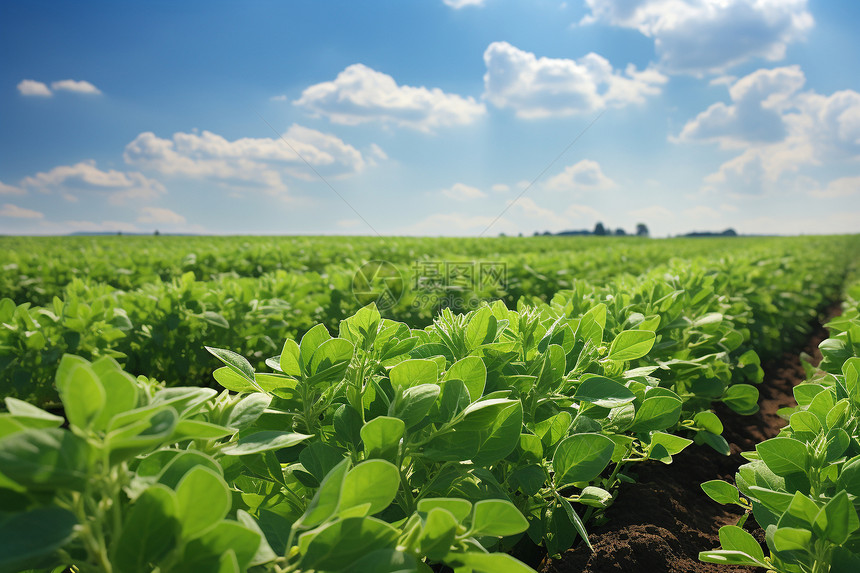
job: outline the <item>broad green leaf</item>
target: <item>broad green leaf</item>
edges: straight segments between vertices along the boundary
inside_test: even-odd
[[[56,428],[61,426],[64,422],[64,418],[50,413],[26,402],[12,397],[6,397],[4,400],[9,414],[17,421],[29,428],[39,429],[44,428]]]
[[[373,551],[363,556],[349,566],[343,573],[408,573],[425,572],[430,573],[431,569],[426,564],[416,561],[416,558],[409,554],[389,548]],[[419,570],[419,566],[425,567]]]
[[[777,528],[773,536],[773,541],[774,547],[778,552],[791,551],[809,551],[812,547],[812,533],[805,529],[784,527],[782,528]]]
[[[220,451],[223,455],[234,456],[252,454],[272,450],[276,450],[293,446],[314,436],[304,434],[271,430],[267,430],[254,433],[240,438],[237,442],[229,444]]]
[[[516,448],[523,425],[523,407],[521,402],[515,401],[500,409],[489,427],[484,432],[480,432],[480,442],[477,454],[471,458],[474,463],[480,465],[490,465],[506,457]]]
[[[573,483],[590,481],[599,475],[606,467],[610,461],[614,448],[614,442],[604,435],[592,433],[584,433],[571,436],[562,441],[556,449],[552,462],[556,485],[560,487]]]
[[[585,341],[590,341],[593,347],[597,347],[601,345],[606,322],[607,308],[604,303],[600,303],[583,315],[580,321],[575,334],[577,339]]]
[[[586,486],[579,495],[579,503],[580,503],[594,507],[603,508],[607,507],[612,501],[612,494],[604,489],[594,486]]]
[[[339,512],[366,503],[370,504],[368,514],[373,515],[388,507],[396,495],[400,484],[400,475],[396,466],[387,461],[378,459],[371,459],[358,464],[347,473],[342,485]]]
[[[171,441],[182,441],[190,439],[214,440],[229,436],[235,433],[233,429],[200,420],[193,420],[188,419],[181,420],[177,423],[171,436]]]
[[[330,384],[342,381],[354,353],[354,347],[349,341],[339,338],[335,338],[325,341],[315,350],[307,369],[308,378],[307,382],[311,384]]]
[[[470,533],[475,536],[508,536],[524,532],[528,527],[528,523],[518,509],[510,501],[490,499],[476,502],[473,509]]]
[[[249,530],[258,534],[260,538],[260,542],[256,552],[250,563],[253,566],[264,564],[273,561],[278,557],[268,542],[260,526],[253,517],[243,510],[239,509],[237,512],[237,519],[239,523]]]
[[[270,405],[272,398],[265,394],[255,392],[243,398],[231,408],[226,424],[226,426],[238,430],[243,430],[251,426],[263,413]]]
[[[476,572],[505,573],[534,573],[534,570],[510,555],[503,553],[494,553],[468,552],[466,553],[458,553],[456,557],[456,562]]]
[[[155,406],[121,414],[112,418],[109,428],[115,424],[121,424],[109,432],[106,438],[106,443],[110,451],[110,458],[112,462],[117,462],[147,451],[165,442],[171,436],[178,422],[178,415],[173,408],[162,406]]]
[[[389,407],[388,416],[398,418],[404,421],[407,429],[411,428],[424,420],[441,392],[439,385],[435,384],[421,384],[403,389]]]
[[[63,403],[66,415],[72,425],[82,429],[89,429],[104,407],[106,400],[106,392],[97,376],[89,365],[78,365],[71,369],[68,380],[60,393],[60,397]]]
[[[719,537],[721,545],[724,550],[739,551],[744,553],[750,556],[759,563],[764,562],[764,554],[762,548],[752,535],[744,530],[740,527],[733,525],[728,525],[719,528]]]
[[[308,472],[320,483],[328,473],[343,460],[345,456],[345,452],[341,449],[322,442],[312,442],[299,453],[299,460],[304,468]]]
[[[30,490],[51,492],[68,489],[82,491],[86,485],[88,477],[89,447],[85,440],[68,431],[56,428],[38,429],[29,429],[6,436],[0,440],[0,467],[6,477]]]
[[[574,400],[592,403],[600,407],[611,408],[617,407],[635,401],[635,395],[624,385],[620,383],[601,376],[595,376],[587,379],[579,385],[574,395]]]
[[[740,502],[740,495],[738,489],[734,486],[722,480],[712,480],[701,484],[702,490],[712,499],[718,503],[723,504],[735,504]]]
[[[467,389],[472,403],[482,396],[486,382],[487,374],[486,366],[481,358],[474,356],[469,356],[452,364],[445,374],[442,380],[449,380],[458,379],[463,381]]]
[[[464,521],[472,512],[472,503],[465,499],[459,498],[424,498],[417,503],[418,511],[428,513],[436,508],[444,509],[449,512],[460,522]]]
[[[399,443],[405,432],[405,424],[403,419],[381,416],[367,422],[359,431],[364,445],[364,449],[368,458],[374,458],[393,459],[397,452]]]
[[[628,361],[640,358],[644,356],[650,351],[654,344],[656,336],[653,331],[641,330],[627,330],[620,333],[616,336],[611,345],[607,358],[617,361]]]
[[[408,388],[419,385],[426,384],[436,384],[439,376],[438,367],[435,361],[427,359],[411,359],[399,363],[393,367],[389,373],[389,377],[392,385],[396,388]]]
[[[325,477],[305,512],[295,524],[295,527],[304,528],[315,527],[327,519],[335,513],[339,505],[343,483],[349,467],[350,459],[346,457],[342,462],[335,466]]]
[[[339,571],[345,569],[358,559],[373,551],[388,548],[394,549],[399,534],[397,530],[389,524],[372,517],[352,517],[332,522],[316,531],[306,533],[302,536],[312,536],[312,539],[308,542],[300,563],[303,569],[313,569],[325,571]]]
[[[300,359],[300,352],[299,345],[292,339],[286,339],[279,360],[279,366],[281,371],[286,375],[299,377],[302,373]]]
[[[206,346],[206,349],[233,371],[242,376],[252,384],[256,386],[254,369],[248,361],[242,356],[230,350],[215,348]]]
[[[248,528],[237,522],[224,520],[186,544],[184,560],[175,570],[180,571],[204,571],[209,569],[210,564],[222,562],[222,556],[229,553],[233,554],[236,561],[230,560],[231,566],[235,566],[239,572],[245,571],[257,553],[260,546],[261,537],[257,531]]]
[[[423,525],[419,541],[421,554],[433,561],[442,561],[450,552],[457,534],[458,521],[453,514],[445,509],[437,507],[429,511]]]
[[[323,324],[317,324],[308,331],[302,338],[300,343],[299,360],[301,368],[303,373],[307,374],[312,357],[318,347],[326,341],[331,339],[331,335]]]
[[[160,559],[168,554],[176,544],[180,527],[177,517],[177,502],[175,492],[162,485],[154,485],[143,492],[131,507],[124,520],[121,534],[111,548],[112,562],[125,573],[149,573],[158,566]]]
[[[471,317],[466,328],[465,337],[466,349],[470,352],[480,346],[494,342],[497,332],[497,320],[490,307],[483,307],[474,313]]]
[[[786,476],[795,472],[806,472],[808,465],[808,458],[806,446],[801,442],[792,438],[784,437],[776,437],[757,444],[755,448],[757,453],[772,472],[779,476]]]
[[[768,567],[765,563],[756,561],[753,557],[741,551],[723,550],[713,550],[709,551],[703,551],[699,553],[698,558],[701,562],[725,565],[733,565],[759,567]]]
[[[72,540],[75,535],[75,529],[78,524],[74,514],[67,510],[56,507],[35,508],[23,513],[10,514],[0,519],[0,571],[5,572],[23,571],[32,567],[37,567],[42,560]]]
[[[182,537],[186,539],[192,539],[214,526],[227,515],[232,506],[232,500],[229,488],[220,475],[211,469],[204,467],[197,467],[186,474],[179,483],[176,489],[176,497]]]
[[[704,430],[712,433],[718,435],[722,434],[724,428],[722,423],[719,418],[714,412],[708,411],[704,411],[697,413],[694,417],[695,425]]]
[[[758,411],[758,402],[759,394],[758,389],[753,386],[745,384],[736,384],[729,387],[722,398],[722,402],[738,413],[744,415],[749,415]]]
[[[630,429],[635,432],[645,432],[668,429],[678,423],[681,413],[682,403],[678,398],[671,396],[659,395],[646,398],[638,409],[635,416],[633,425]]]
[[[837,545],[844,544],[848,537],[860,527],[860,520],[854,507],[846,492],[840,491],[828,501],[815,518],[813,525],[813,530],[818,536],[823,537]]]

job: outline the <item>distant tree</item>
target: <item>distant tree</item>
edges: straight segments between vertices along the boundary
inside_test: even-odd
[[[615,230],[614,234],[617,236],[625,236],[627,235],[626,231],[622,228],[619,228]]]
[[[647,226],[643,223],[638,223],[636,227],[636,235],[640,237],[648,237],[649,235],[649,231]]]
[[[154,232],[154,236],[160,236],[160,233],[158,229],[157,228]]]
[[[602,222],[598,222],[595,227],[593,234],[599,236],[604,236],[608,233],[607,232]]]

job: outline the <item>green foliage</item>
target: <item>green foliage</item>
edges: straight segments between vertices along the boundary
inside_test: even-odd
[[[714,501],[739,505],[752,513],[759,524],[766,529],[766,540],[770,555],[765,557],[759,545],[740,528],[733,526],[722,527],[720,534],[721,549],[702,552],[699,558],[706,562],[753,565],[784,573],[807,571],[853,571],[860,563],[860,436],[860,401],[858,391],[858,366],[860,362],[860,348],[852,342],[860,331],[859,304],[850,298],[844,314],[830,323],[831,337],[820,344],[824,358],[818,370],[810,368],[808,380],[794,389],[797,407],[783,409],[779,413],[789,421],[778,436],[758,444],[755,451],[744,454],[751,462],[740,467],[734,485],[715,480],[701,486]]]

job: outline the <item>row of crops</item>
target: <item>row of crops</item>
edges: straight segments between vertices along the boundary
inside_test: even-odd
[[[843,314],[827,324],[831,336],[821,344],[822,360],[817,369],[807,365],[807,381],[793,388],[797,407],[785,408],[780,414],[790,422],[778,435],[757,445],[755,450],[743,454],[749,462],[738,469],[734,485],[717,480],[702,484],[707,494],[720,503],[737,505],[747,510],[739,523],[722,527],[719,533],[721,549],[701,553],[700,558],[708,562],[762,567],[782,573],[823,572],[848,573],[860,570],[860,395],[860,284],[859,280],[849,288]],[[767,556],[753,536],[741,528],[750,514],[766,532]]]
[[[828,249],[852,249],[847,239],[764,238],[760,239],[651,241],[639,239],[562,238],[432,239],[305,238],[131,237],[12,238],[0,238],[0,357],[0,393],[48,406],[58,401],[53,379],[61,357],[68,352],[90,359],[113,356],[128,372],[176,385],[210,385],[212,371],[204,346],[226,347],[247,357],[257,369],[280,350],[284,338],[301,336],[319,322],[335,332],[340,322],[371,301],[356,295],[356,276],[368,261],[385,260],[402,274],[396,303],[381,312],[412,327],[428,326],[444,305],[463,311],[475,308],[484,300],[500,299],[511,309],[521,300],[545,302],[564,289],[604,286],[623,275],[659,277],[670,270],[669,260],[700,261],[718,271],[723,257],[738,253],[765,262],[776,254],[806,257]],[[628,288],[620,283],[611,289]]]
[[[5,412],[0,415],[0,571],[60,571],[73,563],[82,572],[276,571],[359,572],[429,571],[443,565],[463,573],[532,571],[514,557],[524,542],[541,545],[551,556],[583,541],[642,461],[668,462],[686,447],[707,447],[728,454],[715,401],[745,415],[756,411],[762,359],[773,359],[805,338],[811,320],[840,296],[860,242],[855,236],[694,242],[545,242],[557,251],[542,255],[523,246],[510,246],[509,276],[545,285],[502,295],[464,314],[442,309],[426,325],[397,319],[400,306],[381,311],[341,294],[343,320],[294,321],[292,315],[223,315],[242,289],[282,289],[285,297],[310,274],[261,269],[256,279],[192,275],[150,278],[123,288],[106,280],[71,281],[47,306],[32,306],[11,294],[0,306]],[[755,479],[770,479],[773,504],[803,492],[824,516],[849,515],[847,527],[809,524],[812,555],[854,555],[854,457],[859,451],[855,406],[857,313],[846,313],[823,376],[815,373],[797,413],[817,418],[822,439],[813,436],[811,417],[797,419],[797,434],[781,437],[802,443],[806,459],[778,445],[749,455],[753,468],[739,472],[740,495],[730,484],[706,486],[716,499],[750,503],[757,520],[771,509],[750,489]],[[736,529],[724,529],[723,550],[706,553],[710,560],[767,559]],[[813,570],[780,540],[768,562],[786,572]],[[170,351],[185,352],[189,368],[215,375],[202,383],[169,361]],[[562,260],[601,270],[594,280],[563,271]],[[39,259],[21,256],[14,269],[36,279]],[[785,466],[766,468],[776,458],[802,466],[814,479],[802,480]],[[301,298],[332,301],[334,289],[306,291]],[[432,257],[431,243],[403,241],[400,253],[421,248]],[[758,521],[787,531],[801,529],[794,520]],[[51,403],[55,391],[64,415],[37,407]],[[163,325],[163,339],[137,338],[137,332],[155,332]],[[148,311],[134,308],[136,297],[153,301]],[[158,311],[174,308],[169,325]],[[85,268],[87,256],[69,257]]]

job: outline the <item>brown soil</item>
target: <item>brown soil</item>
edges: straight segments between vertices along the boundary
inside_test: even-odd
[[[622,484],[617,500],[607,511],[608,522],[600,527],[592,527],[589,537],[594,549],[593,554],[582,544],[554,560],[545,559],[539,569],[543,573],[614,573],[625,572],[648,573],[729,573],[754,572],[755,568],[706,564],[698,560],[698,552],[719,547],[718,531],[721,526],[736,523],[742,512],[739,507],[719,505],[705,495],[699,484],[714,479],[722,479],[733,483],[736,469],[745,462],[738,452],[754,449],[757,443],[774,436],[786,422],[775,414],[779,408],[794,405],[792,387],[806,379],[797,354],[786,353],[779,363],[764,366],[766,379],[760,386],[760,412],[750,416],[741,416],[718,404],[715,410],[724,425],[724,436],[731,446],[731,456],[721,456],[707,446],[690,446],[669,465],[653,462],[642,464],[637,470],[637,484]],[[816,364],[820,357],[817,345],[828,336],[826,330],[818,324],[803,351],[813,357]],[[750,517],[745,527],[763,543],[763,532]],[[839,314],[838,305],[828,315]]]

